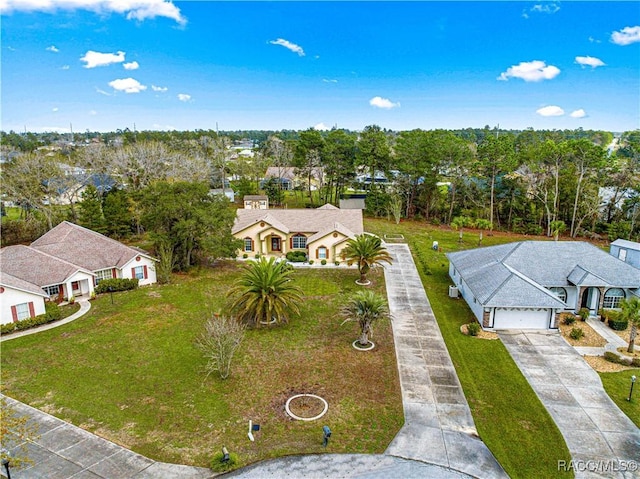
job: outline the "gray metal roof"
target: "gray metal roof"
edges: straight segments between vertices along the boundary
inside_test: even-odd
[[[629,249],[636,250],[640,251],[640,243],[636,242],[629,241],[624,239],[617,239],[611,243],[611,245],[616,246],[622,247],[626,249]]]
[[[583,242],[525,241],[446,254],[449,259],[476,297],[484,306],[541,307],[558,308],[565,304],[546,288],[574,285],[585,286],[619,287],[632,289],[640,288],[640,272],[636,269],[590,244]]]

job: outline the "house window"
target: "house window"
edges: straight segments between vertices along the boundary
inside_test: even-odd
[[[29,318],[31,317],[29,307],[29,303],[23,303],[15,306],[16,316],[18,321]]]
[[[253,251],[253,240],[250,238],[244,238],[244,250],[245,252],[249,252]]]
[[[551,292],[553,292],[561,301],[566,303],[567,297],[567,293],[565,289],[560,287],[551,287],[553,288],[549,288]]]
[[[96,275],[95,282],[96,286],[101,280],[108,279],[112,279],[113,277],[113,273],[111,269],[105,269],[107,270],[103,270],[97,271],[95,273]]]
[[[604,296],[603,304],[603,308],[608,309],[612,309],[619,308],[621,300],[625,298],[625,294],[623,290],[619,288],[612,288],[607,290]]]
[[[51,285],[53,286],[49,286],[43,287],[43,290],[51,297],[58,295],[60,290],[60,286],[58,285]]]
[[[305,249],[306,247],[306,243],[307,239],[306,236],[302,235],[296,235],[292,237],[292,248],[295,249]]]
[[[134,274],[133,277],[139,279],[145,279],[144,272],[144,268],[143,266],[140,266],[133,268],[134,272],[133,270]]]
[[[317,250],[317,258],[320,259],[327,259],[327,248],[325,247],[319,247]]]

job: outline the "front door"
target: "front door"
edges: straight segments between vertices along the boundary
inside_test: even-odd
[[[583,293],[581,304],[581,308],[587,308],[594,316],[597,312],[598,305],[599,299],[599,292],[598,288],[592,287],[588,287]]]
[[[280,237],[272,236],[271,239],[271,250],[274,251],[281,251],[281,241]]]

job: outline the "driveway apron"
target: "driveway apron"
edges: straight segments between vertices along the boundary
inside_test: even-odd
[[[640,467],[640,429],[617,407],[604,390],[599,376],[583,359],[577,351],[555,332],[517,331],[499,331],[500,338],[539,398],[554,420],[564,438],[573,460],[576,478],[623,478],[640,477],[640,472],[635,468]]]
[[[457,470],[478,478],[508,477],[487,447],[479,438],[470,410],[407,244],[386,244],[387,249],[393,259],[393,263],[385,268],[385,278],[390,310],[393,318],[392,325],[404,406],[405,424],[384,453],[440,465]]]

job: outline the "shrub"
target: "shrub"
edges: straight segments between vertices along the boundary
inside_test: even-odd
[[[303,251],[291,251],[286,254],[286,259],[291,262],[303,262],[307,260],[306,253]]]
[[[309,264],[312,265],[314,264],[314,260],[309,260]]]
[[[570,333],[570,337],[575,340],[580,340],[584,335],[584,331],[580,328],[573,327]]]
[[[614,330],[619,331],[623,331],[627,329],[628,325],[628,321],[627,320],[619,319],[621,320],[613,319],[609,319],[608,322],[609,327]]]
[[[16,328],[15,323],[10,323],[6,324],[1,324],[0,327],[0,335],[7,334],[13,332]]]
[[[322,259],[321,261],[321,265],[326,265],[327,263],[326,259]]]
[[[583,322],[587,320],[590,314],[590,310],[589,309],[585,307],[580,309],[578,314]]]
[[[335,266],[339,266],[340,265],[340,261],[335,260],[337,261],[334,262]]]
[[[633,358],[631,362],[631,366],[636,367],[640,367],[640,358]]]
[[[619,320],[621,312],[616,310],[608,309],[603,309],[599,311],[599,313],[604,320],[609,321],[607,320],[612,320],[616,321]]]
[[[569,314],[564,315],[564,317],[562,321],[564,325],[571,325],[575,323],[576,319],[575,315],[569,313]]]
[[[48,322],[59,320],[62,316],[62,312],[60,308],[57,303],[51,302],[45,302],[45,315],[49,318]]]
[[[479,323],[475,322],[474,322],[467,324],[468,335],[476,337],[479,333],[481,328],[480,327]]]
[[[247,259],[248,258],[248,254],[246,253],[245,252],[242,256],[243,259]]]
[[[137,289],[139,280],[136,278],[131,279],[123,278],[115,278],[113,279],[107,279],[101,280],[99,284],[95,288],[96,293],[99,294],[110,292],[114,292],[132,290]]]
[[[197,345],[207,360],[205,380],[212,372],[217,371],[222,379],[226,379],[230,373],[231,363],[235,352],[244,338],[245,330],[245,326],[234,319],[230,317],[215,315],[205,323],[205,330],[200,336],[197,341]]]
[[[604,359],[610,362],[626,366],[628,366],[632,363],[630,361],[626,359],[621,357],[617,354],[611,351],[605,351],[604,355]]]
[[[256,253],[255,256],[256,259],[258,259],[262,256],[261,255],[260,253]]]

